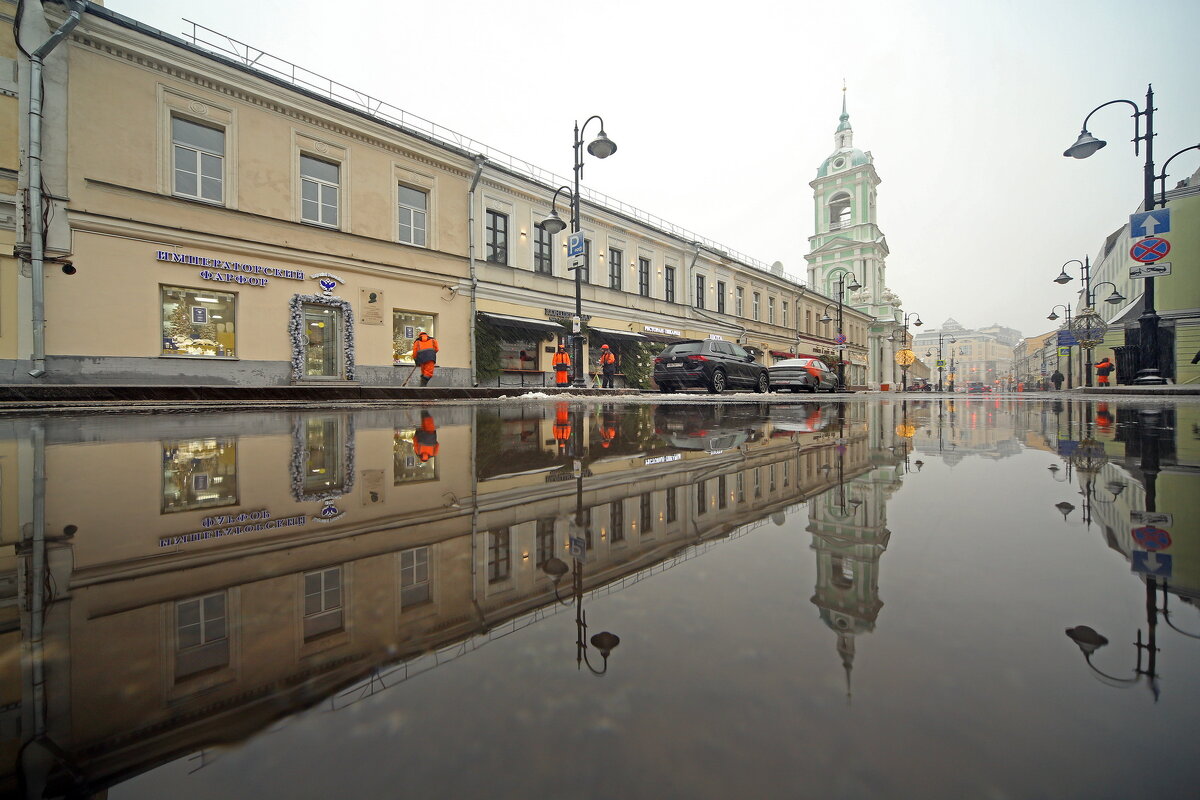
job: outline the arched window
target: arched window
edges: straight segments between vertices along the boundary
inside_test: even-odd
[[[851,199],[849,194],[845,192],[838,192],[829,200],[830,217],[830,230],[835,230],[847,227],[851,224]]]

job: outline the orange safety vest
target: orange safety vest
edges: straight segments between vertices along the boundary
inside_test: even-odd
[[[565,351],[556,352],[552,360],[552,364],[555,371],[564,371],[569,369],[571,364],[570,355]]]
[[[424,333],[425,339],[418,337],[414,343],[412,354],[415,363],[420,366],[422,375],[428,378],[433,376],[436,359],[436,354],[439,350],[437,340]]]

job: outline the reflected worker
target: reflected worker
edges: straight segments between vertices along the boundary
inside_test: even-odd
[[[555,419],[552,431],[557,444],[560,454],[565,454],[572,434],[572,428],[568,403],[558,403],[556,406]]]
[[[414,432],[412,441],[414,453],[421,463],[426,463],[432,458],[438,455],[439,447],[435,422],[428,411],[422,410],[420,425]]]
[[[439,349],[437,340],[429,336],[427,332],[422,329],[414,343],[412,354],[415,364],[421,369],[421,387],[427,386],[433,376],[435,368],[437,353]]]

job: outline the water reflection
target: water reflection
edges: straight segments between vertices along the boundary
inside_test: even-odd
[[[47,797],[95,791],[180,754],[238,741],[316,703],[342,709],[511,634],[574,611],[575,663],[611,681],[645,659],[649,642],[628,618],[598,617],[591,636],[586,611],[599,601],[762,529],[799,521],[813,556],[812,605],[841,664],[846,697],[853,692],[856,651],[880,623],[882,564],[893,538],[888,510],[909,482],[935,491],[946,472],[1038,454],[1027,481],[1062,488],[1063,500],[1043,503],[1036,518],[1046,534],[1097,533],[1145,585],[1145,629],[1130,633],[1138,656],[1131,678],[1120,678],[1105,658],[1105,619],[1080,618],[1068,631],[1093,673],[1118,686],[1145,681],[1159,697],[1159,619],[1190,640],[1196,617],[1172,620],[1168,601],[1194,605],[1200,596],[1200,542],[1196,538],[1197,413],[1190,407],[991,400],[906,400],[869,402],[596,404],[585,401],[360,411],[148,417],[9,420],[0,443],[0,540],[9,550],[2,575],[5,664],[0,744],[11,754],[1,787],[48,785]]]

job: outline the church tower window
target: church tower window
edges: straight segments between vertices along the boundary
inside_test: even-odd
[[[836,230],[848,227],[851,223],[851,199],[849,194],[845,192],[838,192],[830,199],[829,208],[830,230]]]

